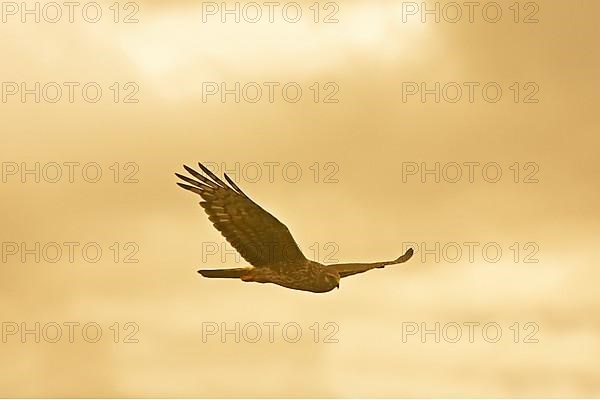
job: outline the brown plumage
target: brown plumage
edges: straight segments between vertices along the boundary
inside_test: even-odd
[[[206,176],[184,165],[185,169],[193,178],[176,173],[175,175],[186,183],[177,182],[180,187],[198,194],[203,200],[200,204],[208,215],[210,220],[226,239],[252,266],[244,268],[206,270],[197,271],[206,278],[237,278],[249,282],[273,283],[289,288],[320,293],[329,291],[339,286],[339,280],[344,277],[395,264],[406,262],[414,254],[411,248],[405,254],[395,260],[362,264],[358,263],[326,265],[306,259],[286,226],[252,200],[224,173],[226,184],[200,162],[199,166]]]

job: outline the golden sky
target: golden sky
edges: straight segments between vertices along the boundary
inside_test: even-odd
[[[0,283],[0,396],[185,397],[266,397],[597,396],[600,392],[600,298],[597,291],[599,222],[598,112],[598,1],[477,2],[473,9],[446,1],[421,1],[282,2],[271,11],[264,3],[234,2],[186,2],[83,2],[71,12],[63,3],[3,2],[0,17],[0,115],[4,140],[0,149],[0,204],[2,208]],[[392,260],[411,245],[417,251],[409,263],[342,279],[339,291],[315,294],[253,283],[202,279],[197,268],[246,266],[209,222],[194,196],[176,187],[174,173],[202,160],[221,174],[226,169],[245,192],[287,225],[307,257],[326,263]]]

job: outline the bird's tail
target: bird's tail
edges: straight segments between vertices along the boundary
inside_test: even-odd
[[[249,268],[235,268],[231,269],[223,269],[201,270],[196,271],[203,276],[209,278],[240,278],[251,269]]]

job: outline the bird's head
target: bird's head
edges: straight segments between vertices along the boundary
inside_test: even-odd
[[[327,285],[329,290],[331,290],[335,288],[339,289],[340,276],[338,272],[336,271],[327,271],[324,276]]]

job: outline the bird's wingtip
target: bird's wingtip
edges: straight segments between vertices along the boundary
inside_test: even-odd
[[[394,260],[398,263],[402,263],[407,261],[413,256],[414,252],[413,248],[409,248],[407,251],[396,260]]]

